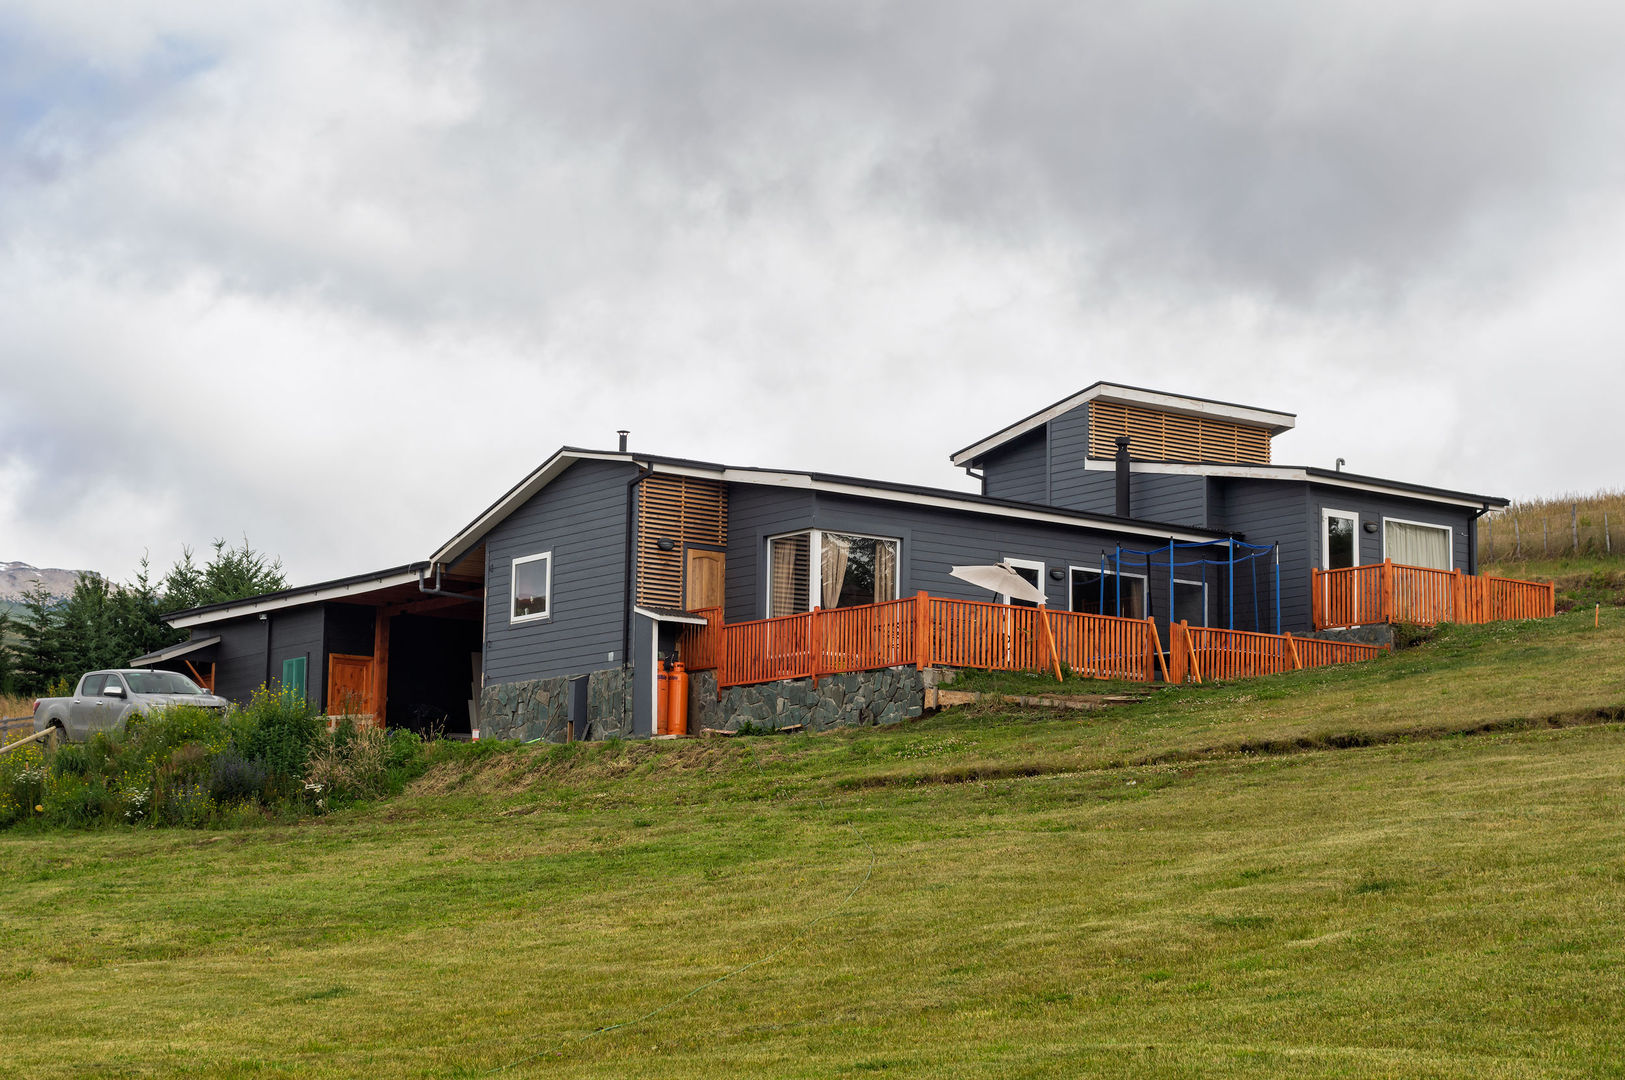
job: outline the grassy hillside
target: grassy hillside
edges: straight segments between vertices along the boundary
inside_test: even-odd
[[[1590,556],[1625,563],[1625,491],[1603,491],[1585,495],[1568,494],[1518,502],[1502,511],[1480,518],[1478,536],[1482,562],[1501,564],[1544,563],[1565,557]]]
[[[1606,610],[1600,631],[1578,614],[1527,627],[1451,628],[1423,647],[1368,665],[1223,686],[1160,691],[1145,703],[1091,715],[955,710],[892,730],[675,743],[493,749],[436,768],[409,796],[300,826],[222,833],[119,831],[0,835],[0,1015],[7,1017],[8,1068],[19,1075],[414,1076],[1246,1076],[1565,1077],[1625,1075],[1625,948],[1617,928],[1625,914],[1625,611]]]

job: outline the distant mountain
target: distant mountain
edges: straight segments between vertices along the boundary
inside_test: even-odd
[[[80,571],[55,568],[39,568],[23,562],[0,562],[0,602],[19,600],[34,587],[36,582],[43,582],[47,590],[55,597],[66,597],[72,593]]]

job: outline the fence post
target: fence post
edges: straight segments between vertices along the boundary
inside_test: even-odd
[[[1608,513],[1604,510],[1604,525],[1605,553],[1611,555],[1611,537],[1610,533]]]
[[[1169,683],[1169,673],[1160,640],[1160,635],[1155,625],[1154,618],[1148,617],[1146,621],[1150,624],[1151,638],[1150,636],[1151,646],[1155,655],[1156,665],[1160,667],[1164,684]],[[1155,673],[1155,667],[1148,668],[1148,682],[1152,681]],[[1170,627],[1171,641],[1174,634],[1174,625],[1170,614]]]
[[[1385,623],[1393,623],[1395,615],[1395,591],[1392,558],[1385,558],[1383,568],[1381,572],[1382,579],[1380,586],[1382,594],[1381,601],[1383,609],[1381,621]]]
[[[1468,621],[1462,617],[1465,604],[1465,588],[1462,578],[1462,573],[1460,568],[1453,569],[1452,588],[1451,621],[1459,624]]]
[[[1577,503],[1571,503],[1571,537],[1573,548],[1573,553],[1578,556],[1580,549],[1578,530],[1578,526]]]
[[[811,678],[813,687],[817,688],[822,656],[822,638],[820,632],[821,607],[815,607],[805,618],[808,674]]]
[[[1515,544],[1514,559],[1521,559],[1521,533],[1518,516],[1513,516],[1513,521],[1515,536]]]
[[[1550,554],[1549,539],[1549,520],[1543,516],[1542,520],[1543,546],[1543,557],[1549,558]]]
[[[931,642],[929,596],[924,590],[916,592],[914,608],[915,659],[917,670],[923,670],[931,665]]]
[[[1295,670],[1302,670],[1302,664],[1292,635],[1289,632],[1284,635]]]

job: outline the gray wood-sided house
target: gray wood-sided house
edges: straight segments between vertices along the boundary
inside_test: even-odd
[[[980,494],[815,473],[722,465],[629,451],[562,448],[423,562],[169,616],[193,638],[140,662],[205,673],[217,692],[242,701],[260,684],[292,686],[332,713],[372,713],[395,725],[550,739],[651,735],[658,662],[699,609],[721,608],[731,623],[929,593],[974,601],[995,598],[949,575],[953,565],[1006,561],[1045,590],[1050,607],[1156,619],[1250,629],[1308,631],[1310,569],[1393,561],[1476,572],[1476,518],[1506,500],[1272,461],[1272,439],[1293,427],[1291,414],[1100,382],[957,452],[951,460],[981,481]]]

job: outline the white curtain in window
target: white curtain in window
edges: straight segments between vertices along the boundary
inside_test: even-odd
[[[879,540],[876,544],[875,567],[875,602],[891,601],[897,597],[896,573],[897,545],[895,541]]]
[[[1447,528],[1419,525],[1389,520],[1384,523],[1386,557],[1398,564],[1444,570],[1452,570],[1451,545],[1451,531]]]
[[[821,606],[825,609],[835,609],[838,605],[846,574],[851,544],[850,538],[836,534],[825,532],[822,538],[821,569]]]
[[[769,616],[776,617],[807,611],[807,560],[808,534],[774,538],[770,543],[770,581]]]

